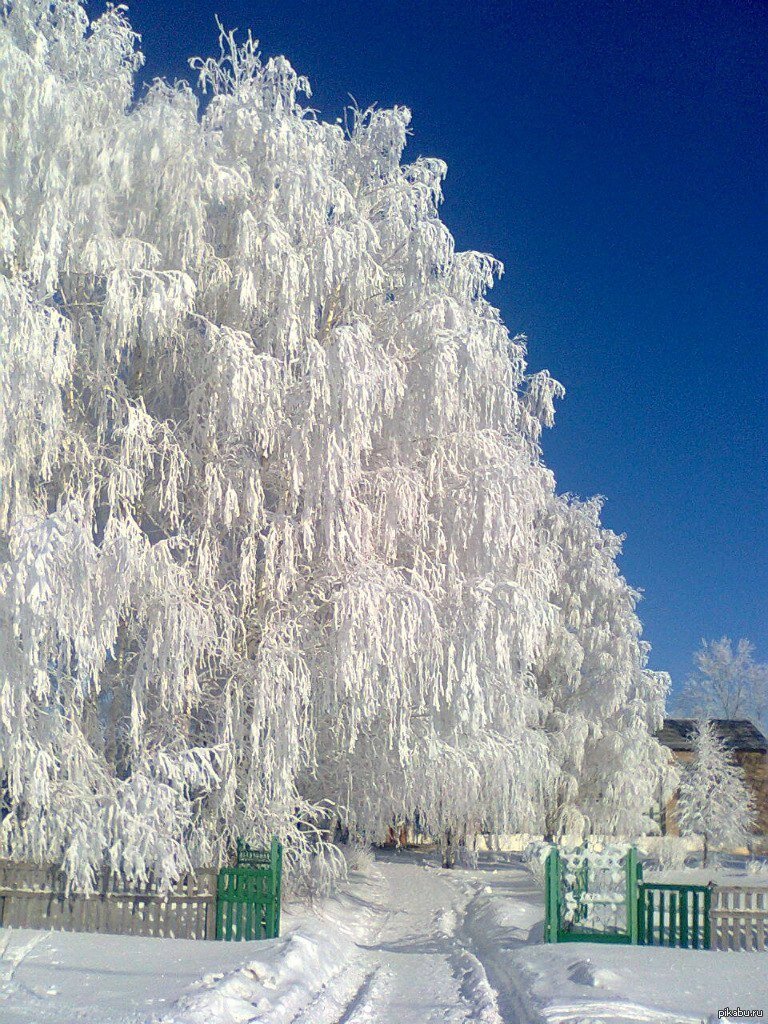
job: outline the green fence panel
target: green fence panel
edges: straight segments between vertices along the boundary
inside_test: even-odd
[[[216,939],[234,941],[279,937],[280,928],[281,902],[282,847],[275,838],[268,850],[255,850],[239,839],[237,846],[238,866],[222,868],[218,874],[216,915]]]
[[[661,883],[641,882],[638,887],[638,916],[642,923],[637,940],[644,945],[674,946],[682,948],[710,948],[711,942],[709,917],[711,902],[711,888],[707,886]]]

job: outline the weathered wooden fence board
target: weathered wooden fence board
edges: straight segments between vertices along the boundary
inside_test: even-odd
[[[713,891],[713,897],[711,913],[712,927],[712,948],[730,950],[764,951],[768,942],[768,889],[758,887],[726,886],[717,886]]]
[[[147,884],[129,889],[117,878],[105,873],[97,879],[94,893],[86,895],[81,893],[67,894],[65,877],[58,869],[0,860],[0,923],[4,926],[195,939],[214,938],[216,931],[215,909],[218,871],[200,868],[184,878],[168,894],[160,893],[150,880]]]

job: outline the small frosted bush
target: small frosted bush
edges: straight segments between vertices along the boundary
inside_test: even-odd
[[[348,871],[355,871],[366,875],[371,873],[375,864],[375,856],[372,847],[368,842],[362,841],[351,841],[348,845],[343,848],[343,852]]]

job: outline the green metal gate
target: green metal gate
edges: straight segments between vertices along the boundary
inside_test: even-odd
[[[546,941],[553,942],[581,941],[626,944],[636,944],[638,940],[638,885],[640,873],[635,847],[628,848],[622,858],[621,873],[622,892],[600,893],[606,882],[600,878],[600,868],[591,868],[588,851],[582,850],[581,863],[574,871],[566,871],[568,855],[562,855],[554,845],[548,854],[545,864]]]
[[[600,893],[606,882],[596,876],[587,848],[562,852],[554,845],[547,856],[545,882],[546,938],[548,942],[581,941],[666,946],[709,950],[712,945],[710,916],[712,896],[712,886],[648,882],[642,881],[642,866],[638,863],[636,850],[630,847],[624,856],[621,873],[625,892]],[[601,905],[608,905],[611,911],[606,915],[600,913]]]
[[[646,945],[675,946],[684,948],[707,949],[711,948],[710,918],[712,886],[681,884],[641,883],[639,887],[639,943]]]
[[[282,846],[274,837],[269,850],[257,850],[238,839],[238,863],[236,867],[221,868],[218,876],[216,913],[216,938],[224,940],[248,940],[279,937],[281,907]]]

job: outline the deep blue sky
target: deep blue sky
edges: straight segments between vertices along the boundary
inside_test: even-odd
[[[748,636],[768,660],[768,385],[767,328],[768,7],[760,0],[509,2],[300,3],[293,0],[134,0],[129,13],[147,58],[144,78],[187,76],[186,57],[212,54],[217,48],[216,13],[227,27],[252,28],[266,56],[282,53],[313,83],[312,103],[326,120],[336,118],[352,94],[361,106],[403,104],[412,108],[414,134],[407,156],[440,155],[450,166],[443,215],[461,247],[490,251],[504,261],[508,273],[491,295],[512,331],[529,334],[530,366],[547,368],[568,388],[555,427],[545,439],[545,455],[564,491],[606,495],[605,523],[627,536],[621,570],[645,595],[640,611],[653,650],[651,666],[669,670],[678,684],[686,677],[700,637]]]

